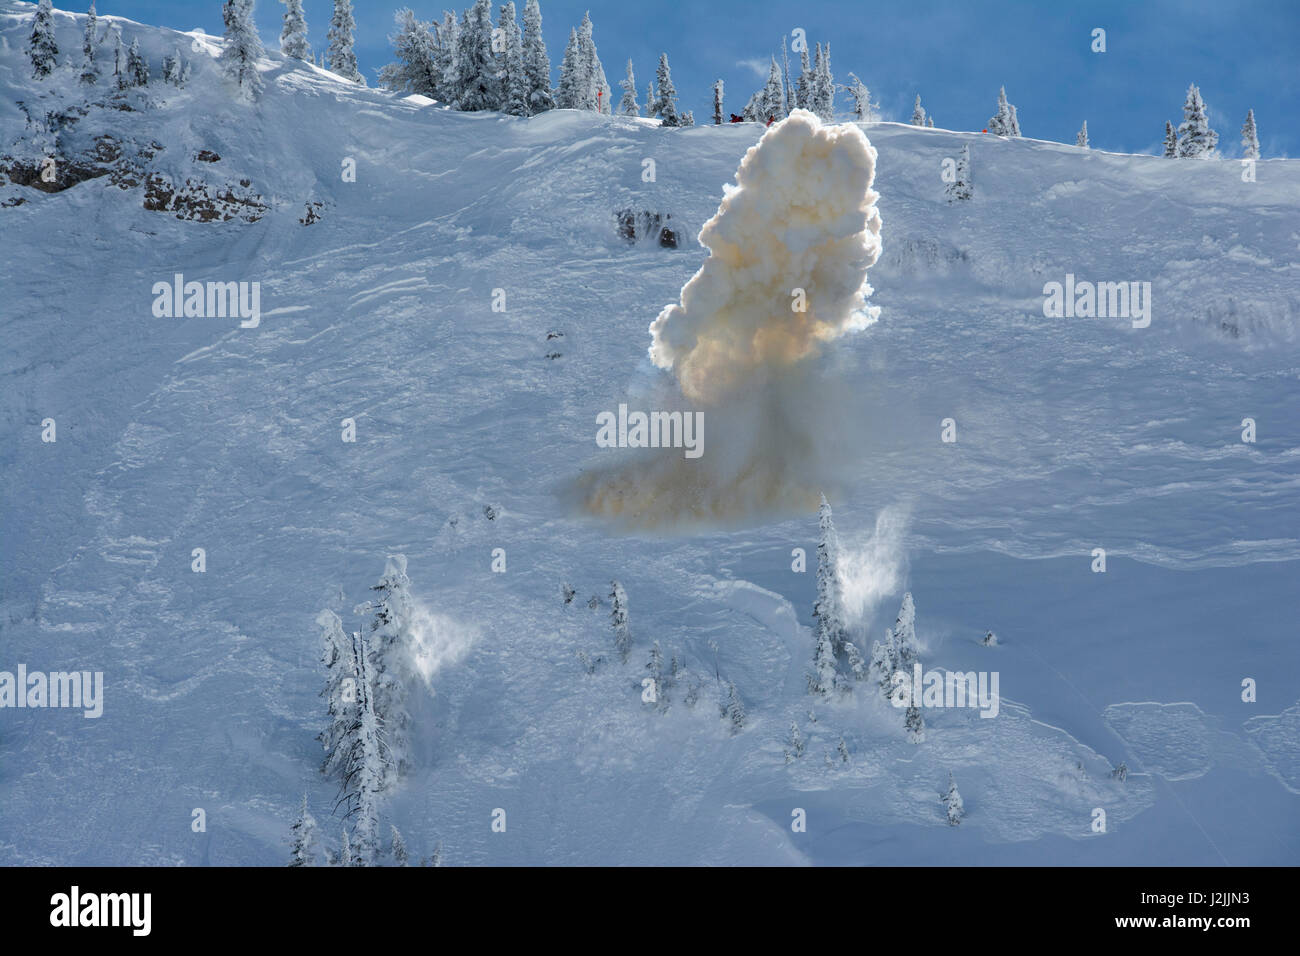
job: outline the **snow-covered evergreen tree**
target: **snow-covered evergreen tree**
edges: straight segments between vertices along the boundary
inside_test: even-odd
[[[308,809],[307,797],[304,793],[299,816],[291,828],[292,837],[289,867],[309,867],[317,865],[319,852],[316,821]]]
[[[784,101],[786,105],[786,115],[796,107],[795,91],[791,81],[790,66],[786,40],[783,34],[782,43],[783,83]]]
[[[914,110],[911,119],[911,125],[918,126],[924,126],[925,122],[926,114],[921,102],[921,98],[918,93],[915,99]]]
[[[963,145],[956,164],[955,181],[945,184],[945,194],[949,202],[957,200],[970,200],[973,195],[973,185],[971,176],[969,143]]]
[[[656,108],[653,115],[660,117],[664,126],[675,127],[682,125],[681,118],[678,113],[676,104],[677,94],[671,78],[671,74],[667,54],[661,53],[656,74]]]
[[[235,83],[243,97],[250,100],[254,99],[261,93],[263,84],[257,65],[265,52],[253,21],[253,0],[225,0],[223,5],[224,45],[220,60],[225,75]],[[127,73],[130,74],[130,58],[128,57]]]
[[[1171,122],[1166,121],[1166,129],[1164,141],[1164,147],[1163,158],[1176,158],[1178,141],[1176,132]]]
[[[878,686],[883,696],[889,698],[893,691],[892,677],[897,668],[897,649],[892,629],[887,629],[885,640],[873,642],[871,658],[869,665],[868,675]]]
[[[626,69],[626,77],[620,84],[623,94],[619,107],[620,115],[639,116],[640,112],[636,97],[636,88],[632,60],[628,59]]]
[[[164,56],[161,65],[163,81],[179,87],[181,83],[183,61],[180,56],[179,49],[174,53]]]
[[[1197,87],[1193,84],[1189,86],[1184,108],[1184,121],[1178,128],[1177,157],[1207,159],[1214,156],[1219,134],[1210,128],[1206,114],[1206,106]]]
[[[148,64],[140,51],[138,38],[132,40],[127,56],[127,65],[126,72],[128,85],[139,87],[148,85],[151,79]]]
[[[438,842],[435,846],[430,858],[430,867],[442,867],[443,857],[442,843]]]
[[[350,744],[350,737],[359,716],[358,700],[361,692],[358,686],[360,671],[357,660],[358,636],[345,634],[339,617],[331,610],[322,610],[315,620],[321,629],[322,661],[326,669],[326,684],[321,693],[327,700],[330,723],[318,737],[325,751],[322,773],[333,774],[342,770]]]
[[[1076,138],[1076,146],[1084,148],[1089,148],[1089,141],[1087,129],[1087,123],[1085,119]]]
[[[33,29],[30,36],[28,50],[33,69],[33,76],[38,79],[49,75],[57,64],[58,47],[55,40],[51,0],[39,0],[33,22]]]
[[[628,617],[627,596],[620,582],[614,579],[611,583],[611,590],[610,597],[612,609],[611,614],[611,624],[614,634],[614,643],[624,663],[627,659],[631,648],[631,638]]]
[[[904,596],[893,630],[897,648],[897,667],[910,673],[913,665],[919,658],[920,649],[915,632],[915,608],[912,596],[909,591]]]
[[[805,744],[798,726],[797,722],[791,721],[790,730],[787,740],[787,746],[785,751],[786,763],[789,763],[803,755],[805,748]]]
[[[1016,137],[1020,135],[1017,115],[1014,106],[1008,103],[1005,88],[1001,86],[998,99],[998,112],[990,119],[987,132],[1004,137]]]
[[[396,826],[390,824],[390,845],[389,852],[395,866],[402,867],[409,867],[409,853],[402,837]]]
[[[528,97],[528,81],[524,69],[521,31],[518,24],[513,0],[509,0],[501,9],[499,22],[504,48],[501,59],[501,111],[507,115],[520,116],[529,116]]]
[[[360,701],[360,717],[353,735],[344,772],[342,800],[349,808],[344,818],[352,820],[352,850],[354,866],[374,866],[380,853],[379,838],[378,800],[389,772],[379,722],[374,709],[368,663],[364,651],[359,656],[361,671],[358,683],[363,690]]]
[[[561,62],[558,85],[556,90],[555,101],[557,107],[563,109],[578,109],[581,101],[581,91],[583,84],[582,66],[580,61],[579,42],[576,28],[571,28],[570,36]]]
[[[854,118],[857,122],[871,122],[873,115],[873,107],[870,101],[870,91],[854,73],[849,72],[850,83],[842,87],[851,99]]]
[[[925,741],[925,724],[919,707],[915,702],[907,706],[905,717],[905,728],[908,741],[917,745]]]
[[[114,57],[114,84],[119,90],[126,88],[126,58],[120,29],[117,24],[112,24],[110,28]]]
[[[354,48],[355,44],[355,22],[351,0],[334,0],[333,11],[327,36],[328,44],[326,56],[329,70],[360,85],[365,85],[364,78],[358,69]]]
[[[407,710],[408,686],[414,677],[413,605],[405,555],[389,555],[382,578],[371,588],[377,595],[374,602],[356,609],[358,613],[368,611],[373,613],[366,645],[368,656],[371,698],[374,712],[382,730],[385,745],[381,788],[387,787],[408,768],[410,759],[408,736],[410,717]]]
[[[829,695],[835,686],[836,666],[836,657],[829,631],[819,625],[814,631],[815,643],[812,671],[807,677],[808,691],[815,694]]]
[[[834,87],[833,78],[830,68],[830,47],[827,43],[824,53],[820,42],[816,48],[812,94],[813,103],[812,110],[824,122],[832,122],[834,118]]]
[[[959,825],[964,815],[964,804],[951,772],[949,772],[949,787],[941,799],[946,809],[947,822],[952,826]]]
[[[730,723],[732,736],[738,733],[745,727],[746,714],[743,704],[737,691],[734,682],[728,682],[728,695],[725,707],[725,714]]]
[[[848,763],[850,759],[850,756],[846,741],[842,735],[839,739],[837,747],[837,752],[840,757],[842,763]]]
[[[458,65],[459,25],[454,13],[444,12],[443,20],[435,28],[436,44],[435,63],[438,75],[437,89],[439,99],[448,103],[455,103],[459,98],[459,70]]]
[[[806,43],[801,51],[801,70],[795,86],[795,94],[796,108],[812,110],[813,73],[810,66],[808,49]]]
[[[527,79],[529,112],[534,115],[553,108],[555,103],[550,86],[550,63],[545,42],[542,35],[542,20],[538,0],[526,0],[523,21],[523,46],[524,68]]]
[[[348,867],[354,865],[354,859],[351,847],[351,842],[346,828],[344,828],[341,839],[340,850],[337,860],[337,865]]]
[[[867,667],[856,645],[850,639],[844,642],[845,659],[849,672],[855,681],[865,680],[867,676]]]
[[[724,82],[721,78],[715,81],[713,89],[713,117],[715,125],[722,125],[724,121],[724,99],[725,91]]]
[[[96,60],[96,54],[98,45],[97,26],[97,17],[95,4],[92,0],[88,11],[83,42],[83,65],[80,80],[83,84],[92,85],[99,81],[99,70]]]
[[[283,15],[283,25],[280,41],[280,49],[285,56],[304,61],[310,61],[312,57],[311,50],[307,35],[307,26],[301,0],[281,0],[286,6],[286,11]]]
[[[500,86],[492,44],[491,0],[475,0],[474,4],[463,13],[458,36],[458,80],[459,96],[456,107],[463,111],[477,111],[498,109],[500,104]]]
[[[398,30],[389,38],[393,44],[396,61],[382,68],[379,75],[380,84],[390,90],[418,94],[434,98],[440,98],[442,74],[437,61],[439,50],[433,25],[419,20],[408,7],[397,11],[394,15]]]
[[[842,588],[838,573],[839,547],[830,506],[823,494],[819,508],[819,529],[817,583],[817,593],[813,614],[819,642],[825,634],[836,657],[843,654],[847,634],[842,605]]]
[[[1243,153],[1243,159],[1259,160],[1260,156],[1260,146],[1258,138],[1253,108],[1248,111],[1245,123],[1241,129]]]
[[[580,108],[608,115],[612,112],[610,100],[610,87],[597,52],[593,34],[593,27],[588,11],[578,29],[578,49],[581,68],[582,83],[580,87]]]
[[[926,124],[927,128],[934,128],[935,125],[933,117],[927,114],[926,120]]]

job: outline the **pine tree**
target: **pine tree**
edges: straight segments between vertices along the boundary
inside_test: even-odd
[[[404,841],[396,826],[390,824],[390,855],[396,867],[409,867],[409,855]]]
[[[1177,154],[1177,135],[1171,122],[1167,121],[1164,142],[1164,147],[1163,158],[1176,158]]]
[[[726,717],[730,720],[732,736],[738,733],[745,727],[746,713],[739,695],[733,682],[729,682],[728,689],[728,696],[725,708]]]
[[[173,54],[165,55],[161,63],[163,81],[179,87],[182,71],[182,61],[178,50]]]
[[[788,55],[786,39],[783,34],[782,43],[783,81],[784,101],[786,105],[786,115],[796,107],[795,92],[791,82],[789,57]]]
[[[576,28],[571,28],[570,36],[561,62],[558,85],[555,98],[556,107],[564,109],[580,109],[582,80],[578,37]]]
[[[926,126],[929,128],[934,128],[935,126],[934,120],[932,116],[927,115],[926,122]]]
[[[715,125],[722,125],[724,121],[724,82],[721,78],[715,81],[713,89],[713,117]]]
[[[954,780],[952,773],[950,771],[948,791],[941,797],[946,809],[947,822],[952,826],[959,825],[964,815],[964,808],[963,801]]]
[[[870,122],[872,118],[872,112],[873,108],[870,102],[870,91],[855,74],[849,73],[850,84],[842,87],[852,100],[854,117],[857,122]]]
[[[524,68],[527,79],[529,111],[533,115],[554,108],[555,102],[550,89],[550,64],[546,46],[542,34],[542,21],[538,0],[526,0],[523,23],[523,46]]]
[[[812,672],[807,679],[809,693],[824,695],[830,694],[835,685],[836,668],[835,663],[836,659],[831,639],[828,630],[818,625],[815,634],[815,647]]]
[[[768,80],[761,93],[761,117],[764,122],[778,120],[784,117],[787,112],[779,68],[774,56],[770,58],[770,67]]]
[[[1020,134],[1015,107],[1009,104],[1006,96],[1005,87],[1001,87],[999,93],[997,114],[989,120],[988,132],[1005,137],[1018,137]]]
[[[33,28],[29,42],[29,54],[33,69],[33,76],[38,79],[49,75],[57,64],[58,47],[55,41],[51,0],[39,0],[33,23]]]
[[[489,0],[475,0],[474,5],[463,13],[458,38],[459,99],[456,107],[463,111],[479,111],[498,109],[500,104],[500,87],[492,46],[491,8]]]
[[[619,107],[620,115],[639,116],[640,112],[636,97],[636,88],[632,60],[628,59],[625,79],[620,84],[623,94]]]
[[[818,115],[825,123],[833,122],[835,109],[834,103],[835,91],[835,86],[831,69],[831,59],[830,44],[828,41],[822,58],[821,75],[819,87],[819,106]]]
[[[957,160],[954,181],[945,185],[945,194],[950,203],[956,200],[970,200],[973,195],[973,184],[971,178],[969,144],[964,144]]]
[[[138,39],[133,39],[127,55],[127,83],[132,86],[147,86],[151,79],[148,65],[140,51]]]
[[[280,39],[280,49],[284,55],[298,60],[309,61],[313,55],[307,38],[307,26],[301,0],[281,0],[286,6],[286,11],[283,15],[283,27]]]
[[[358,661],[359,634],[348,635],[343,630],[341,621],[333,611],[323,609],[315,620],[321,630],[322,662],[326,669],[326,684],[320,695],[327,698],[330,723],[318,737],[325,751],[322,772],[331,775],[343,769],[351,743],[351,736],[359,716],[358,702],[360,695],[358,684],[360,669]]]
[[[1089,141],[1087,129],[1087,123],[1085,119],[1082,125],[1081,129],[1077,135],[1076,140],[1076,146],[1084,148],[1089,148]]]
[[[850,756],[845,739],[841,736],[838,743],[837,750],[842,762],[847,764],[850,760]]]
[[[438,98],[441,85],[441,72],[437,63],[438,45],[432,24],[419,21],[409,8],[397,11],[394,17],[399,30],[390,37],[397,60],[381,69],[378,82],[387,89]]]
[[[909,742],[916,744],[924,743],[925,735],[925,724],[919,708],[916,703],[912,703],[906,708],[905,721],[905,728]]]
[[[797,723],[792,721],[789,734],[787,740],[787,748],[785,752],[786,763],[789,763],[803,755],[805,749],[805,745]]]
[[[659,101],[657,91],[655,90],[653,81],[649,81],[647,84],[646,117],[653,117],[657,115],[658,105]]]
[[[579,92],[581,100],[579,108],[609,115],[612,111],[609,92],[610,87],[599,58],[594,40],[592,23],[588,11],[579,27],[578,34],[580,73],[582,80]]]
[[[116,24],[112,24],[110,28],[113,40],[114,62],[114,84],[118,90],[126,89],[125,54],[120,29]]]
[[[349,807],[344,818],[352,820],[352,866],[374,866],[379,855],[378,818],[378,796],[384,786],[387,769],[379,722],[374,709],[367,656],[363,648],[358,657],[361,667],[358,683],[360,689],[360,717],[355,727],[345,766],[341,800]]]
[[[443,859],[442,843],[438,842],[435,846],[430,858],[430,865],[433,867],[441,867]]]
[[[614,633],[614,644],[624,662],[626,662],[631,648],[631,636],[628,622],[627,597],[622,585],[616,580],[612,580],[610,598],[612,607],[611,616],[611,623]]]
[[[437,87],[438,93],[437,98],[448,103],[455,103],[459,98],[459,71],[458,66],[459,26],[454,13],[444,12],[443,21],[435,27],[436,41],[435,66],[438,74]]]
[[[819,42],[816,46],[813,62],[813,69],[808,92],[809,104],[807,108],[822,119],[824,70],[822,46]]]
[[[289,867],[316,866],[318,861],[318,840],[316,834],[317,823],[308,809],[306,793],[304,794],[298,818],[291,827],[292,837]]]
[[[224,74],[236,84],[244,99],[253,100],[261,93],[263,84],[257,65],[265,52],[252,19],[253,0],[225,0],[223,7],[224,38],[225,42],[220,58]],[[130,71],[130,58],[128,57],[128,75]]]
[[[1260,146],[1258,138],[1253,108],[1248,111],[1247,117],[1241,131],[1244,159],[1256,160],[1260,159]]]
[[[867,671],[865,663],[856,645],[851,641],[846,640],[844,646],[846,661],[849,671],[855,681],[860,681],[866,679]]]
[[[918,126],[925,126],[926,113],[922,106],[920,95],[918,93],[915,99],[914,109],[911,120],[911,125]]]
[[[342,835],[339,854],[337,860],[338,864],[342,866],[349,867],[354,865],[354,859],[351,847],[351,842],[346,828],[344,828]]]
[[[892,629],[887,629],[885,641],[873,642],[871,659],[868,673],[870,679],[875,681],[885,699],[891,698],[893,690],[893,675],[897,669],[897,649]]]
[[[661,705],[667,702],[664,693],[665,685],[663,679],[663,658],[658,641],[654,641],[646,666],[647,671],[652,683],[656,697]]]
[[[507,115],[520,116],[529,116],[528,97],[528,82],[524,68],[521,32],[516,18],[514,1],[510,0],[500,9],[499,24],[504,45],[501,74],[502,94],[501,111]]]
[[[797,108],[806,109],[812,109],[812,95],[813,75],[810,67],[808,50],[805,44],[801,52],[801,71],[795,86],[795,100]]]
[[[375,715],[384,733],[382,789],[388,786],[408,769],[410,758],[408,736],[410,717],[407,710],[408,686],[414,675],[413,625],[414,611],[405,555],[389,555],[382,578],[371,589],[378,594],[375,602],[357,608],[356,612],[374,612],[367,641],[370,682],[367,686]]]
[[[676,103],[677,94],[673,84],[667,54],[661,53],[656,76],[656,110],[654,114],[660,117],[664,126],[669,127],[676,127],[682,125]]]
[[[98,44],[97,29],[97,18],[95,4],[92,0],[88,11],[83,43],[83,65],[80,80],[83,84],[92,85],[97,83],[99,79],[99,70],[96,60],[96,52]]]
[[[893,630],[897,648],[897,667],[910,673],[913,665],[919,659],[919,646],[915,632],[915,606],[910,592],[905,594]]]
[[[329,69],[340,76],[364,86],[366,81],[358,69],[354,48],[355,22],[351,0],[334,0],[333,11],[327,36],[328,44],[326,56]]]
[[[1206,112],[1206,106],[1197,87],[1193,84],[1189,86],[1184,108],[1184,121],[1178,128],[1177,157],[1182,158],[1194,158],[1207,159],[1213,157],[1219,134],[1209,127]]]
[[[830,506],[823,494],[819,508],[819,525],[820,533],[818,545],[817,595],[813,613],[820,642],[823,635],[828,639],[835,658],[843,654],[847,633],[842,607],[842,588],[839,577],[839,547]]]

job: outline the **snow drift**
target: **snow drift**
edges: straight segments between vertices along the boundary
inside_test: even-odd
[[[866,305],[872,290],[865,276],[880,254],[880,220],[873,188],[877,152],[857,125],[824,125],[812,112],[798,110],[772,127],[745,154],[716,214],[705,224],[698,238],[711,254],[682,290],[679,303],[667,306],[651,324],[650,358],[655,365],[674,373],[683,398],[707,409],[707,446],[700,462],[683,462],[679,456],[645,456],[584,477],[587,508],[644,526],[684,520],[730,520],[762,511],[812,508],[831,473],[836,442],[825,410],[835,404],[835,384],[808,364],[824,344],[875,322],[880,309]]]

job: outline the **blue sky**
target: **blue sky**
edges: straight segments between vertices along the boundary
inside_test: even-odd
[[[626,59],[633,58],[640,102],[661,50],[668,53],[682,108],[694,110],[698,122],[710,116],[713,80],[725,80],[728,107],[737,113],[766,76],[767,58],[795,28],[803,28],[812,43],[829,40],[837,83],[852,69],[870,88],[885,118],[907,120],[916,92],[941,127],[981,130],[995,110],[998,87],[1005,84],[1026,136],[1072,143],[1082,121],[1087,119],[1093,147],[1135,153],[1158,150],[1166,119],[1179,123],[1187,84],[1199,84],[1226,156],[1240,155],[1240,129],[1248,108],[1255,108],[1265,158],[1300,154],[1300,0],[1070,2],[1066,0],[910,1],[904,4],[841,0],[772,3],[759,0],[678,3],[541,0],[545,37],[556,71],[570,30],[590,8],[597,46],[611,84],[622,79]],[[220,0],[100,0],[99,10],[151,24],[221,33]],[[404,0],[356,0],[357,52],[361,68],[373,85],[376,70],[391,59],[392,14]],[[313,47],[323,49],[332,0],[304,0]],[[283,6],[273,0],[257,0],[257,21],[267,45],[277,44]],[[439,17],[445,5],[411,0],[410,4],[424,20]],[[1091,52],[1092,30],[1106,29],[1107,53]],[[76,7],[76,0],[56,0],[56,7]],[[457,12],[469,1],[455,0]]]

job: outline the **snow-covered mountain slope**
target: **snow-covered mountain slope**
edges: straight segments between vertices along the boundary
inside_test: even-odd
[[[869,648],[911,591],[926,667],[999,672],[1001,712],[928,711],[925,743],[907,742],[900,714],[866,690],[826,704],[807,695],[817,515],[749,515],[726,526],[637,529],[575,512],[572,489],[583,473],[620,453],[595,446],[598,412],[655,406],[672,382],[647,361],[648,325],[703,261],[694,239],[760,127],[678,129],[562,111],[525,120],[464,113],[359,87],[270,53],[260,103],[235,102],[212,59],[219,41],[118,21],[154,63],[179,45],[194,74],[183,90],[157,83],[117,101],[98,86],[87,109],[71,68],[33,82],[23,50],[31,6],[0,2],[0,160],[9,170],[69,166],[108,170],[62,190],[0,184],[3,393],[0,669],[104,671],[104,712],[0,709],[0,860],[11,863],[279,864],[301,793],[333,839],[337,785],[318,774],[324,707],[315,614],[332,607],[348,622],[392,552],[408,555],[428,679],[414,700],[416,767],[384,808],[418,856],[440,843],[447,863],[1285,863],[1300,852],[1300,669],[1294,649],[1300,482],[1300,164],[1263,160],[1248,183],[1236,163],[1179,161],[882,123],[865,127],[877,151],[883,256],[870,275],[880,322],[828,349],[816,369],[842,387],[824,411],[845,446],[830,487],[856,625]],[[1152,320],[1044,317],[1044,284],[1070,275],[1093,282],[1151,282]],[[260,320],[154,317],[154,286],[184,280],[260,283]],[[654,641],[687,668],[666,713],[640,701],[645,660]],[[615,215],[623,208],[667,214],[686,239],[676,250],[619,238]],[[635,648],[625,667],[614,660],[607,597],[612,577],[626,587]],[[942,163],[971,145],[975,199],[944,202]],[[965,799],[966,822],[948,828],[939,799],[951,771]],[[748,712],[738,735],[718,715],[731,682]],[[82,19],[59,14],[60,49],[79,50]],[[808,744],[790,764],[782,750],[792,720]],[[808,552],[810,572],[791,571],[792,548]],[[1258,703],[1241,702],[1243,679],[1258,681]],[[791,832],[792,809],[807,811],[807,833]],[[1092,573],[1093,548],[1107,550],[1107,573]],[[940,441],[944,418],[956,421],[957,442]],[[1241,441],[1243,418],[1256,421],[1257,442]],[[589,676],[577,654],[607,657]]]

